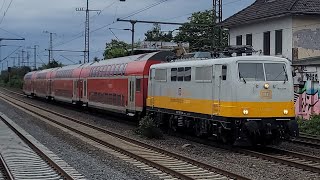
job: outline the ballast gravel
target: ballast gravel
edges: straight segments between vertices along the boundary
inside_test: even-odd
[[[165,135],[163,140],[154,140],[146,139],[134,133],[135,127],[124,123],[128,122],[116,121],[117,118],[104,115],[95,116],[85,113],[66,108],[70,106],[59,107],[58,105],[50,104],[37,100],[24,98],[24,100],[32,101],[32,102],[55,111],[62,113],[66,115],[104,128],[150,144],[194,159],[213,165],[220,168],[246,177],[252,179],[266,180],[269,179],[297,179],[301,180],[308,179],[320,179],[320,174],[308,172],[299,169],[257,158],[231,152],[217,148],[207,146],[183,139]],[[67,145],[74,149],[72,141]],[[184,148],[183,146],[187,144],[191,144]],[[2,111],[2,107],[0,105],[0,111]],[[52,128],[46,127],[51,131]],[[74,138],[70,137],[71,141]],[[46,131],[45,129],[41,131]],[[286,146],[285,144],[281,146]],[[141,176],[148,177],[143,175]],[[33,122],[37,120],[33,120]],[[140,176],[141,172],[139,172]]]
[[[5,114],[11,119],[35,138],[41,143],[74,168],[88,179],[105,180],[124,180],[133,179],[137,180],[144,179],[159,179],[159,178],[148,173],[105,152],[82,141],[52,126],[40,121],[36,118],[13,107],[0,99],[0,112]]]

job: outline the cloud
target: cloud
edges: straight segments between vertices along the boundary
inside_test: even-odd
[[[0,27],[26,38],[25,42],[9,42],[12,44],[17,44],[25,46],[23,47],[32,46],[35,44],[40,45],[39,51],[42,59],[48,59],[44,55],[48,53],[44,49],[48,48],[49,42],[49,35],[42,32],[45,30],[56,33],[53,41],[55,45],[65,42],[69,42],[53,48],[76,50],[84,50],[84,41],[83,37],[70,41],[76,37],[83,34],[84,29],[85,13],[76,11],[76,8],[83,7],[87,4],[85,0],[56,0],[52,1],[46,0],[14,0],[3,22]],[[165,2],[129,18],[129,19],[150,20],[160,21],[183,22],[190,16],[192,12],[205,10],[212,8],[212,1],[208,0],[169,0]],[[94,12],[90,12],[91,15],[90,24],[91,31],[113,22],[118,18],[124,17],[140,9],[162,0],[126,0],[126,2],[119,2],[119,0],[90,0],[90,9],[103,10],[99,16]],[[103,50],[106,42],[115,38],[108,29],[109,27],[118,28],[131,28],[130,23],[118,22],[91,34],[90,41],[91,59],[95,56],[102,57]],[[230,16],[235,12],[240,10],[255,0],[241,0],[237,1],[227,0],[223,3],[231,3],[224,7],[224,12],[225,16]],[[152,24],[136,24],[136,31],[135,35],[137,41],[139,39],[143,40],[145,32],[152,27]],[[131,31],[118,31],[114,30],[119,39],[130,43],[131,39]],[[60,57],[64,54],[67,55],[71,53],[55,53],[55,57],[66,63],[71,63]],[[0,30],[0,37],[18,37],[14,35]],[[175,26],[162,25],[162,28],[166,30],[175,29]],[[82,58],[79,53],[70,55],[70,57],[77,59]],[[9,1],[7,1],[2,11],[0,11],[0,18],[8,4]],[[11,53],[3,48],[3,54]]]

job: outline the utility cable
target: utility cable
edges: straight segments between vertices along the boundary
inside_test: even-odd
[[[0,25],[2,23],[11,5],[13,1],[14,0],[11,0],[5,12],[4,13],[4,14],[0,22]]]

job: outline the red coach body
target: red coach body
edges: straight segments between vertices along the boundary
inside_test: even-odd
[[[148,78],[150,66],[157,63],[165,62],[167,57],[173,55],[173,52],[163,51],[153,53],[116,58],[107,60],[79,65],[74,65],[34,72],[26,74],[24,82],[24,89],[25,94],[32,94],[29,92],[35,92],[31,95],[42,97],[48,97],[60,101],[80,104],[87,106],[120,113],[132,115],[139,114],[145,110],[148,86]],[[36,78],[31,78],[29,77],[36,73]],[[33,82],[36,86],[32,86]]]

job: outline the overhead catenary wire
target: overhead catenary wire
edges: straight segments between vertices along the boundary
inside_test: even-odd
[[[140,9],[125,16],[119,19],[125,19],[133,16],[140,13],[152,8],[165,2],[169,0],[160,0],[162,1],[158,2],[152,4]]]
[[[13,1],[14,0],[11,0],[7,8],[4,13],[0,22],[1,25],[9,9],[10,8]]]

